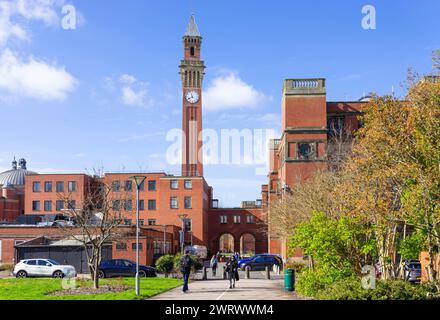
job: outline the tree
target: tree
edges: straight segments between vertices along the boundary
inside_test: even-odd
[[[125,213],[132,200],[125,193],[119,192],[113,192],[112,186],[104,183],[100,177],[95,177],[86,187],[86,192],[79,206],[72,206],[73,195],[71,193],[67,194],[59,194],[58,198],[62,200],[67,206],[64,214],[76,223],[73,227],[63,227],[66,234],[82,243],[87,257],[88,266],[95,289],[99,289],[99,279],[98,275],[99,267],[102,261],[102,251],[104,246],[122,237],[127,234],[121,227],[123,223]]]

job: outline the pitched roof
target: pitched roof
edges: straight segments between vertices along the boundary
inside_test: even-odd
[[[190,20],[188,25],[184,36],[187,37],[201,37],[197,24],[196,24],[194,15],[191,15]]]

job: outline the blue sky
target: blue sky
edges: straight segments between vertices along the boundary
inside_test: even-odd
[[[279,132],[282,84],[285,78],[327,77],[328,100],[356,100],[368,92],[389,93],[393,85],[397,94],[403,94],[400,85],[409,66],[422,73],[430,70],[432,50],[440,48],[440,18],[440,1],[434,0],[416,1],[333,1],[167,0],[161,1],[139,0],[22,0],[10,1],[0,0],[0,114],[1,124],[0,171],[9,169],[13,155],[26,158],[30,169],[39,172],[82,172],[102,167],[107,171],[164,171],[178,175],[180,167],[168,164],[165,155],[170,143],[164,139],[168,131],[181,126],[181,93],[178,67],[182,54],[182,37],[191,13],[195,12],[198,25],[204,39],[202,56],[206,63],[204,127],[218,131],[222,129],[260,129],[271,128]],[[223,206],[237,206],[241,200],[258,199],[260,185],[266,182],[266,176],[256,173],[257,165],[205,165],[205,176]],[[71,3],[77,11],[77,29],[65,31],[61,26],[62,6]],[[377,12],[377,30],[364,30],[361,26],[363,5],[374,5]]]

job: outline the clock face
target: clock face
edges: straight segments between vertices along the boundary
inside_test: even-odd
[[[198,92],[194,91],[188,91],[186,95],[186,100],[191,103],[193,104],[198,102],[199,100],[199,96]]]

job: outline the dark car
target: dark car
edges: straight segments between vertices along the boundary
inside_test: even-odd
[[[278,267],[282,268],[282,261],[278,256],[274,255],[258,255],[253,257],[247,261],[243,262],[240,267],[242,270],[246,270],[246,267],[250,266],[249,267],[251,271],[260,271],[265,270],[266,267],[272,268],[275,265],[280,266]]]
[[[279,264],[278,265],[282,266],[282,259],[279,255],[264,253],[262,254],[256,254],[252,256],[247,258],[241,259],[238,262],[239,268],[241,268],[243,264],[248,262],[257,257],[263,256],[270,257],[274,257],[278,260]]]
[[[136,263],[132,261],[128,260],[119,259],[117,260],[111,260],[103,261],[100,265],[98,273],[99,278],[122,277],[131,277],[136,276]],[[147,266],[139,265],[139,277],[156,277],[156,271],[153,267]]]
[[[421,280],[421,265],[420,261],[416,260],[406,261],[404,266],[405,270],[405,280],[414,283],[419,283]]]

